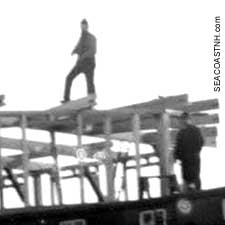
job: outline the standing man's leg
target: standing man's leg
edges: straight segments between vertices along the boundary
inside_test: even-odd
[[[89,95],[91,94],[95,94],[95,90],[94,79],[94,70],[95,69],[91,70],[85,73],[86,80],[87,84],[87,91]]]
[[[64,95],[64,101],[70,101],[70,95],[72,83],[74,79],[78,76],[80,72],[77,66],[75,66],[71,71],[66,78],[65,84]]]
[[[87,88],[88,95],[93,94],[95,94],[94,76],[95,64],[95,59],[93,58],[94,59],[90,58],[92,59],[86,59],[86,60],[83,65],[84,65],[83,67],[83,71],[85,75],[86,78]]]
[[[200,157],[197,157],[196,160],[195,171],[196,169],[196,178],[195,182],[196,186],[196,189],[199,190],[201,189],[201,180],[200,176],[201,162]]]

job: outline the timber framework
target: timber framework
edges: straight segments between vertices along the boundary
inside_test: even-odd
[[[115,186],[117,166],[121,165],[123,179],[121,189],[125,200],[129,200],[129,187],[127,180],[128,170],[135,170],[136,195],[139,200],[145,190],[150,198],[148,183],[153,179],[159,179],[162,196],[171,195],[171,178],[174,176],[172,150],[178,128],[178,121],[182,111],[190,112],[191,122],[200,128],[205,141],[205,146],[212,147],[216,146],[217,129],[216,125],[219,121],[218,114],[214,112],[219,108],[218,100],[214,99],[192,102],[188,102],[188,95],[183,95],[163,97],[146,102],[108,110],[96,110],[91,108],[95,105],[95,98],[91,96],[67,103],[61,106],[41,111],[0,111],[0,130],[16,127],[21,129],[21,139],[15,139],[7,137],[0,137],[0,208],[4,210],[4,188],[14,188],[26,207],[31,205],[31,196],[35,199],[35,206],[43,206],[43,188],[42,177],[45,173],[49,176],[52,205],[63,204],[63,189],[61,183],[63,179],[77,178],[80,191],[80,202],[85,204],[85,182],[88,181],[93,189],[98,201],[115,201],[119,199]],[[50,142],[48,143],[27,140],[27,132],[30,129],[49,131]],[[67,145],[57,144],[56,136],[57,132],[67,134],[74,135],[75,145]],[[159,167],[159,174],[155,176],[143,176],[143,168]],[[61,155],[70,157],[75,163],[65,166],[61,166],[58,159]],[[6,156],[2,155],[3,149],[12,150],[20,150],[21,154]],[[104,191],[100,183],[103,175],[99,171],[100,166],[104,168],[105,176],[106,190]],[[130,144],[124,149],[114,150],[115,141]],[[41,163],[33,160],[51,156],[54,163]],[[85,144],[83,139],[93,137],[101,141]],[[34,183],[32,191],[28,181],[31,177]],[[142,151],[147,145],[151,151],[147,152]],[[0,105],[4,105],[2,96],[0,96]],[[66,171],[70,174],[62,175]],[[134,151],[129,150],[131,145]]]

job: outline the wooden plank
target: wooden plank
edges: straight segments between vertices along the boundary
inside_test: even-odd
[[[190,115],[190,119],[192,124],[197,125],[209,125],[214,124],[219,122],[219,119],[218,114],[198,114],[200,113],[196,114]],[[134,141],[133,136],[131,131],[130,133],[130,127],[127,126],[127,128],[128,129],[115,129],[118,131],[126,131],[121,133],[115,133],[111,135],[111,138],[117,140],[133,142]],[[157,129],[158,123],[159,123],[159,119],[158,118],[148,117],[144,117],[146,118],[141,117],[142,122],[141,127],[143,129]],[[154,132],[150,133],[149,131],[149,134],[142,134],[142,138],[141,142],[146,143],[155,143],[157,134]],[[178,128],[179,126],[179,117],[175,116],[172,116],[171,119],[170,128]],[[145,141],[145,137],[148,140],[150,141]],[[101,135],[99,135],[99,137],[104,137]],[[121,122],[120,127],[123,122]],[[126,126],[127,124],[127,122],[126,121]],[[208,143],[210,142],[205,142]]]
[[[0,121],[2,128],[7,127],[19,126],[19,119],[16,117],[2,117],[1,116]]]
[[[120,157],[120,153],[118,157],[118,158],[114,160],[116,163],[120,162],[124,163],[131,160],[136,160],[136,155],[121,155]],[[142,159],[146,159],[146,160],[152,157],[154,157],[158,155],[154,152],[150,153],[141,154],[141,152],[139,155],[141,160]]]
[[[182,103],[187,103],[187,95],[179,95],[177,96],[172,96],[166,97],[162,99],[157,99],[146,102],[128,106],[106,110],[94,110],[82,112],[83,117],[85,122],[86,121],[89,125],[90,124],[102,123],[102,118],[109,117],[111,118],[112,122],[113,123],[118,120],[123,121],[121,120],[126,120],[129,116],[132,120],[132,115],[136,113],[140,115],[142,115],[146,113],[150,114],[151,113],[156,114],[154,113],[159,113],[167,107],[173,107],[178,105]]]
[[[146,162],[148,163],[144,163],[140,164],[140,168],[143,168],[153,166],[159,166],[159,162],[153,162],[155,163],[151,162]],[[135,165],[131,165],[133,166],[126,166],[126,170],[129,169],[135,169],[138,167]]]
[[[112,133],[127,132],[132,130],[132,127],[129,125],[130,123],[132,113],[136,112],[141,113],[142,129],[153,129],[157,128],[158,124],[158,120],[156,114],[162,112],[166,108],[171,108],[179,110],[186,110],[189,112],[195,112],[213,109],[218,109],[218,100],[214,99],[205,101],[199,101],[191,103],[184,102],[185,99],[183,99],[183,104],[182,101],[176,104],[175,106],[174,102],[163,102],[163,100],[153,101],[155,103],[150,102],[148,106],[142,108],[141,103],[138,108],[138,104],[134,108],[130,107],[131,108],[127,107],[116,109],[100,112],[94,112],[95,114],[91,117],[92,111],[84,112],[84,117],[86,122],[92,125],[92,130],[86,131],[86,134],[98,135],[103,134],[102,126],[103,127],[102,121],[102,117],[106,115],[111,117],[112,123]],[[217,120],[215,115],[210,118],[210,115],[205,115],[194,115],[192,116],[194,120],[198,124],[213,123],[219,120],[217,116]],[[170,126],[175,126],[173,120]],[[172,107],[170,105],[174,104]],[[212,120],[215,119],[215,121]]]
[[[217,135],[217,127],[213,127],[215,126],[211,127],[200,127],[201,132],[205,141],[204,146],[213,146],[215,145],[211,143],[215,143],[215,138]],[[157,132],[150,132],[152,133],[147,133],[142,135],[142,139],[141,137],[143,143],[154,144],[158,142],[159,140],[159,136]],[[174,143],[175,143],[177,132],[178,134],[178,130],[174,130],[170,131],[171,142]],[[211,139],[208,139],[209,138]]]
[[[197,112],[210,110],[217,109],[219,108],[219,104],[218,99],[212,99],[208,100],[192,102],[187,104],[181,104],[174,107],[166,107],[169,108],[179,110],[187,112]]]
[[[86,109],[90,109],[92,107],[96,104],[95,102],[96,96],[94,95],[88,95],[90,96],[86,97],[80,99],[67,102],[66,103],[56,107],[49,109],[48,112],[55,115],[56,116],[60,116],[68,114],[75,113],[78,111]]]
[[[75,165],[71,165],[62,167],[61,170],[62,171],[71,170],[75,170],[80,168],[80,165],[76,164]],[[88,166],[89,167],[102,165],[102,163],[97,161],[95,162],[90,162],[86,163],[88,162],[83,162],[83,166],[86,167]]]
[[[170,109],[171,108],[179,110],[186,110],[192,112],[194,112],[218,108],[218,100],[214,99],[215,100],[200,101],[191,103],[187,103],[187,95],[182,95],[180,96],[175,96],[158,99],[145,103],[138,104],[109,110],[88,110],[82,111],[83,123],[84,124],[83,133],[86,134],[93,135],[104,134],[104,123],[102,118],[106,117],[110,117],[112,121],[112,133],[116,133],[121,132],[130,131],[133,129],[129,125],[130,121],[128,120],[132,119],[132,115],[137,112],[143,117],[150,117],[145,119],[148,120],[148,127],[146,123],[142,123],[144,127],[141,129],[145,129],[157,127],[155,120],[155,114],[162,112],[166,108]],[[55,121],[55,125],[46,123],[46,120],[38,121],[30,121],[30,125],[32,128],[47,129],[53,128],[59,130],[57,131],[72,133],[74,128],[78,125],[70,119],[66,120],[59,121]],[[84,129],[87,127],[92,129]]]
[[[216,148],[217,146],[216,137],[205,137],[204,140],[204,146],[207,147],[212,147]]]
[[[29,161],[27,166],[28,170],[32,172],[33,171],[48,172],[52,170],[53,168],[53,164],[46,163],[34,162]],[[8,157],[2,157],[3,165],[3,166],[7,166],[11,168],[22,169],[23,171],[22,163],[22,159],[19,163],[14,159],[15,158],[10,156]]]
[[[112,158],[114,163],[119,163],[119,162],[123,163],[131,160],[135,160],[135,155],[122,155],[119,153],[115,153],[113,157]],[[103,163],[99,161],[95,161],[97,162],[83,162],[84,166],[88,167],[97,166],[101,165]],[[62,171],[69,170],[79,169],[79,165],[75,164],[77,165],[71,165],[62,167],[61,169]],[[148,158],[153,157],[157,156],[156,153],[152,152],[153,153],[140,154],[141,159],[150,159]]]
[[[121,113],[126,115],[128,114],[132,114],[136,113],[140,115],[147,113],[158,113],[162,112],[165,108],[169,107],[173,107],[177,106],[181,104],[186,104],[188,100],[188,97],[185,93],[184,95],[170,96],[162,98],[152,100],[148,102],[141,103],[133,105],[122,107],[110,110],[110,117],[113,117],[115,112],[115,114],[119,114]]]
[[[90,108],[95,105],[95,102],[96,96],[92,95],[87,96],[89,97],[82,98],[77,100],[71,101],[62,105],[48,109],[49,110],[41,110],[21,111],[0,111],[0,117],[20,117],[23,115],[24,115],[29,118],[42,117],[40,116],[45,117],[50,115],[48,114],[53,114],[57,116],[73,113],[80,110]]]
[[[219,119],[218,114],[194,114],[190,116],[192,122],[196,125],[202,125],[218,123]],[[112,126],[112,136],[117,133],[132,132],[131,119],[129,116],[128,118],[127,118],[123,120],[113,121]],[[159,117],[156,115],[149,114],[145,114],[140,117],[141,121],[141,129],[144,130],[153,129],[157,129],[159,122]],[[85,133],[91,135],[99,135],[101,138],[103,135],[103,125],[100,123],[96,123],[92,125],[92,130],[86,131],[84,130]],[[172,116],[171,119],[171,125],[170,123],[171,128],[177,128],[179,123],[178,119],[180,118],[178,117]]]
[[[23,115],[29,118],[31,117],[44,116],[48,116],[49,114],[49,112],[44,110],[45,111],[41,110],[33,110],[29,111],[0,111],[0,117],[21,117]]]
[[[30,158],[35,158],[49,156],[51,155],[51,149],[49,143],[38,142],[32,141],[27,141],[27,143],[29,150],[30,154]],[[0,140],[2,148],[21,150],[21,140],[19,139],[14,139],[10,138],[0,137]],[[101,151],[106,147],[106,142],[99,142],[97,143],[87,144],[83,145],[83,147],[87,153],[87,157],[92,157],[96,152]],[[57,151],[59,155],[74,156],[76,156],[76,153],[78,149],[78,146],[60,145],[56,145]],[[16,156],[18,159],[19,161],[19,156]]]
[[[190,114],[189,118],[192,124],[195,125],[208,125],[215,124],[219,123],[219,118],[218,114],[209,114],[197,113],[193,113],[195,114]],[[179,128],[179,116],[172,116],[171,119],[171,128]]]

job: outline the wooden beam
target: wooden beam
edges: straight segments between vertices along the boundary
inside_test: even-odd
[[[204,125],[218,123],[219,119],[218,114],[205,114],[201,113],[203,114],[196,114],[190,115],[190,118],[193,124],[198,125]],[[125,118],[127,119],[114,121],[112,123],[112,135],[119,133],[130,132],[132,132],[132,128],[131,123],[132,118],[130,117]],[[159,115],[154,115],[147,113],[148,114],[143,114],[140,118],[142,123],[141,124],[141,129],[144,130],[153,129],[157,129],[159,122]],[[103,136],[103,124],[101,123],[94,123],[92,126],[92,130],[84,131],[86,134],[93,135],[97,135],[101,137]],[[179,117],[171,116],[171,122],[170,124],[171,128],[178,128]]]
[[[26,140],[26,134],[27,120],[25,115],[22,115],[21,119],[21,123],[22,139],[22,147],[23,151],[22,158],[22,165],[24,173],[24,184],[23,188],[24,194],[24,200],[25,206],[29,206],[30,205],[29,188],[28,177],[29,179],[29,170],[28,166],[29,162],[29,151]]]
[[[170,126],[170,119],[168,114],[166,113],[162,113],[158,131],[159,133],[159,140],[157,144],[159,151],[160,157],[160,172],[161,176],[166,177],[167,177],[173,173],[173,164],[171,164],[170,159],[171,152],[170,151],[170,145],[171,147],[170,138],[169,128]],[[161,179],[161,192],[162,196],[166,196],[170,195],[170,189],[168,179]]]
[[[135,155],[121,155],[119,152],[117,155],[116,153],[114,157],[112,157],[114,163],[124,163],[131,160],[135,160]],[[94,162],[85,162],[87,163],[83,162],[83,163],[85,167],[89,167],[102,165],[102,162],[98,161]],[[150,153],[142,154],[140,154],[141,159],[149,159],[149,158],[157,156],[158,155],[154,152]],[[79,169],[79,165],[77,164],[75,165],[71,165],[62,167],[61,170],[61,171],[70,170]]]
[[[34,158],[50,156],[51,154],[51,149],[49,143],[45,143],[32,141],[27,141],[27,143],[29,150],[30,154],[30,158]],[[95,143],[83,145],[83,147],[87,153],[87,157],[92,157],[96,152],[101,151],[106,147],[106,142],[98,142],[96,143]],[[21,148],[21,141],[23,140],[9,138],[1,137],[0,138],[2,148],[13,149],[20,150]],[[59,155],[74,156],[76,155],[76,151],[78,150],[78,146],[60,145],[56,145],[57,151]]]
[[[159,166],[159,162],[148,162],[146,163],[140,164],[140,168],[142,168],[152,166]],[[126,170],[129,169],[135,169],[138,167],[135,165],[131,165],[133,166],[126,166],[125,170],[126,168]]]
[[[141,172],[140,159],[141,159],[140,154],[140,131],[141,123],[139,114],[134,114],[132,122],[133,126],[133,132],[135,147],[135,155],[136,167],[136,171],[137,189],[137,196],[141,196],[139,195],[140,191],[140,185],[139,181],[141,176]]]
[[[0,111],[0,117],[15,117],[19,118],[23,115],[29,118],[40,116],[48,116],[49,114],[50,113],[42,110],[41,111],[39,110],[33,110],[31,111]]]
[[[174,107],[166,107],[169,108],[179,110],[187,112],[197,112],[210,110],[217,109],[219,108],[219,104],[218,99],[209,99],[211,100],[207,100],[201,101],[191,102],[187,104],[181,104]]]
[[[82,157],[84,156],[81,156],[80,160],[79,158],[80,173],[81,177],[80,175],[80,191],[81,203],[84,203],[85,201],[84,184],[84,168],[83,159]],[[82,114],[78,114],[77,119],[77,125],[78,123],[77,131],[78,135],[77,136],[77,140],[78,148],[81,150],[79,151],[83,151],[82,143],[82,139],[83,129],[82,131],[83,123],[83,119],[81,115]]]
[[[139,111],[143,111],[141,109],[143,108],[148,109],[152,110],[150,109],[158,110],[163,104],[163,109],[171,106],[171,105],[175,105],[184,104],[188,102],[188,95],[186,94],[182,94],[184,95],[180,95],[163,97],[146,102],[132,105],[118,108],[114,109],[117,110],[131,110],[132,113],[136,112],[137,113],[142,113]]]
[[[17,192],[20,198],[23,202],[25,201],[25,197],[23,191],[22,189],[21,191],[21,187],[17,180],[17,178],[13,173],[12,169],[11,169],[7,167],[4,168],[4,169],[7,174],[7,177],[11,182],[13,186]]]
[[[184,111],[185,110],[193,113],[195,112],[209,110],[218,108],[218,100],[214,99],[205,101],[200,101],[189,103],[185,102],[185,99],[179,101],[175,104],[176,97],[170,102],[166,102],[166,100],[159,100],[151,102],[145,106],[139,104],[134,107],[126,107],[99,112],[95,111],[93,116],[91,116],[93,112],[92,111],[84,112],[84,117],[86,122],[92,125],[92,130],[85,131],[87,134],[98,135],[103,134],[103,130],[102,117],[107,115],[111,117],[112,123],[112,133],[116,133],[132,131],[132,127],[129,125],[132,118],[132,113],[136,112],[140,112],[142,124],[141,129],[157,129],[159,117],[157,115],[165,109],[170,108]],[[193,121],[197,124],[210,123],[218,122],[218,116],[214,115],[210,116],[211,115],[193,115]],[[172,127],[177,126],[177,117],[171,124]]]
[[[114,161],[117,163],[121,162],[122,163],[127,162],[132,160],[136,160],[136,155],[122,155],[118,154],[118,156]],[[139,154],[141,160],[142,159],[146,159],[146,160],[152,157],[154,157],[158,155],[154,152],[151,153]]]
[[[129,197],[128,195],[127,180],[127,173],[126,162],[124,162],[123,165],[123,176],[122,180],[123,178],[122,183],[122,188],[124,189],[125,201],[128,201]]]
[[[187,101],[187,95],[183,95],[179,96],[172,96],[164,98],[156,99],[152,101],[124,107],[108,110],[86,110],[82,111],[83,123],[83,134],[95,135],[104,134],[104,123],[102,118],[107,116],[111,118],[112,122],[112,133],[116,133],[130,131],[133,129],[129,126],[130,122],[134,113],[138,113],[142,116],[141,121],[143,121],[142,118],[146,117],[146,122],[148,119],[148,123],[143,123],[142,129],[153,129],[158,126],[155,121],[155,115],[161,112],[166,108],[171,109],[169,108],[180,110],[186,110],[190,112],[194,112],[201,111],[218,108],[218,100],[214,99],[213,100],[201,101],[189,103]],[[47,130],[52,129],[63,132],[72,133],[77,126],[76,122],[74,122],[71,118],[59,120],[58,116],[55,121],[51,123],[48,121],[46,121],[46,117],[41,116],[42,119],[35,120],[36,117],[32,117],[29,121],[29,127],[34,128]],[[41,114],[45,115],[50,113],[48,110]],[[70,110],[64,113],[67,115],[69,115]],[[87,127],[92,128],[86,130]],[[13,114],[11,112],[8,116]]]
[[[1,116],[0,121],[2,128],[6,127],[10,127],[19,126],[19,119],[16,117],[2,117]]]
[[[107,146],[105,149],[105,154],[109,156],[105,161],[106,173],[107,191],[107,200],[112,201],[116,200],[115,199],[114,181],[114,175],[113,160],[111,156],[111,148],[110,144],[111,140],[111,121],[110,117],[105,117],[104,126],[105,139],[106,139]]]
[[[91,131],[87,131],[87,133],[93,134],[97,132],[99,133],[97,134],[103,134],[103,130],[102,127],[104,126],[103,123],[102,118],[109,117],[111,118],[112,122],[112,133],[119,132],[114,130],[113,124],[117,121],[118,121],[118,127],[121,122],[126,121],[128,125],[129,123],[130,125],[130,130],[131,132],[132,128],[130,121],[131,120],[127,121],[127,118],[132,119],[133,114],[137,113],[141,116],[146,114],[150,115],[149,114],[153,115],[162,112],[165,108],[166,107],[171,107],[176,106],[182,103],[187,103],[187,95],[179,95],[177,96],[171,96],[159,99],[157,99],[147,102],[133,105],[129,106],[112,109],[108,110],[104,110],[100,111],[94,110],[82,112],[83,117],[85,122],[88,124],[92,124],[93,126],[93,130]],[[99,128],[98,132],[94,130],[98,127],[100,127]],[[126,125],[123,127],[127,127]]]
[[[211,127],[200,127],[201,132],[205,141],[204,145],[206,146],[210,146],[214,138],[215,141],[215,137],[217,136],[217,127],[213,127],[215,126]],[[150,133],[146,133],[142,135],[142,142],[148,144],[154,144],[158,142],[160,137],[158,133],[156,132],[152,132]],[[171,130],[170,133],[171,141],[174,145],[176,138],[176,136],[178,132],[178,130]],[[209,137],[211,140],[211,141],[208,139]]]
[[[204,146],[215,147],[217,132],[217,128],[215,127],[202,127],[201,130],[202,133],[205,141]],[[17,168],[21,166],[22,162],[22,156],[20,155],[14,155],[16,156],[4,157],[4,162],[5,164],[7,161],[7,165],[12,168]],[[152,145],[157,143],[159,138],[157,132],[152,132],[150,133],[146,133],[141,135],[141,143],[151,144]],[[44,164],[33,162],[29,162],[29,170],[39,170],[44,172],[44,171],[48,170],[53,167],[52,166],[51,164]],[[131,160],[132,156],[121,156],[120,153],[112,153],[114,152],[110,153],[113,154],[113,159],[118,162],[124,160]],[[58,153],[64,154],[67,155],[74,156],[74,151],[69,148],[65,148],[63,152],[61,151],[61,147],[63,148],[67,146],[58,146],[57,149]],[[178,131],[176,130],[171,130],[171,142],[174,143]],[[133,141],[133,136],[130,132],[128,138],[122,137],[123,140],[132,141]],[[106,143],[102,141],[102,147],[106,148]],[[1,143],[4,143],[4,139],[0,139]],[[98,147],[98,143],[97,145],[92,145],[97,147]],[[117,138],[114,136],[112,136],[112,138]],[[13,145],[15,144],[11,142],[9,142]],[[45,150],[44,146],[43,148],[43,152]],[[39,153],[38,154],[38,156],[42,156]],[[153,156],[156,154],[152,152]],[[30,146],[28,141],[29,150]],[[11,146],[13,148],[17,146],[12,146]],[[48,152],[47,148],[45,152]],[[86,163],[90,165],[92,164],[90,163]],[[3,144],[4,148],[6,146]],[[92,144],[91,146],[90,144],[90,150],[91,148]],[[86,151],[87,148],[84,147]],[[32,152],[31,154],[31,159],[32,157]],[[117,157],[120,155],[120,158]],[[46,154],[49,155],[50,153]]]
[[[50,173],[49,180],[50,178],[50,193],[51,201],[51,205],[56,205],[55,193],[54,190],[55,178],[53,174],[54,173]]]
[[[88,167],[85,167],[84,170],[84,174],[86,178],[87,178],[89,182],[96,194],[98,198],[99,203],[100,202],[104,202],[104,197],[102,193],[98,184],[94,178],[92,174],[89,170]],[[97,174],[95,173],[94,175],[96,176]]]
[[[36,206],[41,206],[43,204],[42,199],[42,189],[41,174],[37,173],[33,173],[32,175],[33,179],[34,187],[35,205]]]
[[[4,201],[3,197],[4,199],[3,192],[3,183],[4,185],[3,178],[3,173],[2,175],[3,170],[3,166],[2,151],[2,147],[1,138],[0,140],[0,211],[3,210],[4,206]],[[1,120],[0,122],[0,138],[1,136]]]
[[[55,184],[57,192],[58,201],[61,206],[62,202],[62,191],[60,179],[60,172],[58,160],[58,155],[56,147],[55,133],[53,130],[51,133],[50,131],[51,142],[51,146],[52,156],[54,160],[54,166],[55,170],[52,172],[54,172]]]
[[[54,168],[53,164],[43,163],[37,162],[33,162],[29,161],[27,167],[29,171],[39,171],[43,173],[48,172]],[[11,156],[7,157],[2,157],[4,167],[5,166],[9,166],[7,167],[21,169],[23,170],[22,164],[22,158],[20,155],[20,158],[21,160],[18,162],[15,160],[18,159]]]
[[[88,110],[82,111],[82,116],[84,120],[84,128],[92,126],[92,130],[87,130],[83,129],[83,133],[94,135],[104,133],[103,127],[104,127],[102,118],[106,116],[110,117],[112,121],[112,133],[116,133],[129,131],[133,128],[126,126],[131,122],[127,120],[132,118],[133,113],[139,113],[143,117],[151,115],[152,116],[161,112],[166,108],[170,109],[185,110],[189,112],[195,112],[208,110],[212,109],[216,109],[219,107],[217,99],[187,103],[187,95],[181,95],[179,96],[173,96],[157,99],[144,103],[108,110]],[[76,123],[72,122],[72,119],[66,119],[62,120],[57,116],[55,122],[51,122],[46,119],[49,113],[59,112],[64,105],[62,106],[43,111],[38,111],[0,112],[0,116],[6,116],[8,117],[19,116],[22,114],[26,115],[29,119],[29,123],[28,126],[32,128],[43,129],[47,130],[55,128],[54,129],[59,131],[71,133],[77,125]],[[72,112],[69,108],[59,113],[59,116],[64,114],[69,115],[71,111],[73,114],[83,103],[72,107]],[[146,128],[141,129],[150,129],[156,127],[155,123],[151,125],[151,118],[149,118],[149,125],[146,127],[146,123],[142,123]],[[72,105],[75,103],[67,103]],[[114,125],[115,122],[118,125]],[[84,100],[80,100],[81,102]]]
[[[71,101],[62,105],[46,110],[20,111],[0,111],[0,117],[20,117],[23,115],[30,119],[37,117],[46,117],[50,115],[48,114],[54,114],[55,116],[59,116],[76,112],[80,110],[87,109],[95,105],[95,100],[96,96],[92,95],[90,95],[90,96],[73,101]]]
[[[88,95],[90,96],[86,97],[76,100],[67,102],[66,103],[56,107],[50,109],[47,111],[57,117],[60,116],[76,113],[81,110],[88,109],[89,109],[92,107],[96,104],[95,102],[96,96],[94,95]]]

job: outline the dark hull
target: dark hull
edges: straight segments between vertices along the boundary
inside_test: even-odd
[[[156,224],[173,225],[198,225],[221,225],[225,224],[223,203],[223,199],[225,199],[225,188],[220,188],[211,190],[182,195],[179,194],[168,197],[153,199],[138,201],[90,204],[76,205],[67,205],[51,207],[32,207],[17,209],[12,209],[3,211],[0,216],[0,225],[56,225],[82,225],[86,224],[91,225],[152,225]],[[180,204],[182,198],[184,204]]]

